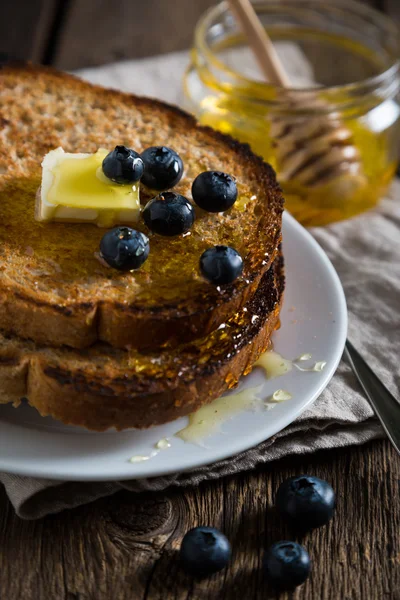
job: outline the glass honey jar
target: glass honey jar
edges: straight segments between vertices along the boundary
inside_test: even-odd
[[[387,17],[363,4],[349,0],[337,0],[332,4],[319,0],[261,0],[253,3],[258,16],[274,44],[290,78],[291,89],[274,86],[264,81],[253,54],[226,3],[222,2],[204,14],[197,26],[190,64],[184,78],[185,106],[202,122],[251,145],[252,149],[273,165],[285,195],[287,209],[306,226],[322,225],[358,214],[375,206],[384,193],[395,172],[398,158],[400,57],[400,38],[398,29]]]

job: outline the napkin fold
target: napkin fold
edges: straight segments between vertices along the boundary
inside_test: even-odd
[[[288,427],[269,440],[232,458],[188,472],[158,478],[119,482],[95,483],[51,481],[0,473],[0,479],[18,515],[26,519],[35,519],[89,502],[124,489],[134,492],[163,490],[170,486],[188,486],[254,468],[258,465],[293,454],[309,453],[318,450],[360,444],[383,436],[383,432],[348,365],[342,362],[329,385],[315,403]],[[396,181],[387,196],[376,209],[357,217],[322,228],[314,228],[310,231],[325,250],[335,266],[344,287],[349,311],[349,337],[392,393],[398,396],[400,385],[399,357],[400,347],[400,182]],[[180,84],[187,59],[186,52],[161,57],[126,62],[81,72],[82,76],[96,83],[136,92],[140,80],[140,93],[162,96],[166,100],[179,103],[181,98]]]

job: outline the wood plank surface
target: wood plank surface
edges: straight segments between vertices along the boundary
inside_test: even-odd
[[[399,0],[380,0],[383,4],[382,8],[385,13],[399,22],[400,20],[400,4]]]
[[[0,5],[0,53],[6,53],[21,59],[53,64],[62,69],[74,69],[102,64],[126,58],[135,58],[188,48],[192,44],[194,27],[200,16],[206,9],[215,4],[215,0],[147,0],[143,3],[126,0],[30,0],[22,4],[9,0],[1,0]],[[384,11],[390,16],[400,20],[400,2],[396,0],[362,0],[367,4]],[[333,3],[337,0],[328,0]]]
[[[0,0],[0,52],[21,60],[31,60],[35,62],[42,62],[47,49],[48,43],[55,23],[57,4],[57,0],[31,0],[21,3],[8,0]]]
[[[4,492],[0,492],[0,598],[10,600],[259,600],[278,597],[283,600],[399,600],[400,593],[400,459],[388,443],[381,441],[361,447],[324,452],[306,457],[288,458],[251,472],[208,483],[187,490],[171,489],[161,493],[136,495],[124,492],[83,507],[34,522],[22,521],[15,516]],[[288,476],[305,472],[317,475],[331,482],[338,495],[337,513],[330,525],[305,536],[302,540],[314,561],[311,579],[293,594],[277,595],[269,589],[262,572],[263,547],[281,539],[297,539],[272,509],[274,494],[280,482]],[[183,535],[190,528],[200,524],[213,525],[223,530],[231,541],[234,553],[230,567],[214,577],[198,582],[183,573],[179,567],[178,550]]]
[[[101,0],[68,0],[69,6],[57,43],[53,59],[54,65],[61,69],[73,70],[85,66],[89,67],[129,58],[136,58],[184,49],[192,46],[194,29],[199,18],[208,7],[217,4],[216,0],[148,0],[144,2],[132,4],[131,0]],[[361,0],[366,4],[381,10],[385,10],[390,14],[398,13],[394,6],[399,0]],[[333,4],[337,0],[328,0]]]
[[[95,0],[70,0],[70,5],[58,43],[58,48],[54,57],[54,65],[62,69],[74,69],[98,65],[128,58],[136,58],[184,49],[191,45],[193,38],[193,30],[200,16],[206,9],[215,4],[215,0],[146,0],[142,2],[132,2],[132,0],[103,0],[99,2]]]

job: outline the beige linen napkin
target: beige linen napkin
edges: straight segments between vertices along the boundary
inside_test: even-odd
[[[147,490],[159,491],[169,486],[187,486],[253,468],[257,465],[289,455],[363,443],[383,436],[382,431],[347,364],[342,362],[330,384],[313,406],[288,427],[273,438],[237,456],[191,472],[150,479],[109,483],[90,483],[60,482],[23,477],[2,473],[0,478],[17,513],[22,518],[33,519],[95,500],[124,488],[136,492]],[[326,251],[337,269],[345,290],[349,312],[349,337],[391,391],[398,396],[400,385],[399,357],[400,348],[400,183],[396,182],[378,208],[358,217],[323,228],[313,228],[312,233]],[[132,91],[156,95],[168,101],[179,102],[182,73],[188,56],[180,53],[165,57],[123,63],[86,71],[81,74],[95,82]]]

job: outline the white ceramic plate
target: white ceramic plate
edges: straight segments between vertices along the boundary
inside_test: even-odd
[[[187,417],[146,431],[129,430],[122,432],[91,433],[79,428],[65,426],[49,418],[41,418],[35,410],[27,406],[15,409],[8,405],[0,407],[0,470],[23,475],[63,480],[118,480],[158,476],[190,469],[228,457],[255,445],[275,434],[289,424],[318,397],[333,375],[341,358],[347,331],[347,312],[344,294],[338,276],[324,252],[308,232],[285,212],[284,219],[284,251],[287,283],[280,330],[274,335],[274,349],[286,358],[293,359],[305,353],[312,353],[312,361],[327,361],[323,372],[300,372],[296,368],[278,379],[266,379],[263,370],[258,369],[242,380],[241,386],[250,387],[262,385],[262,398],[268,398],[278,387],[293,393],[292,399],[275,405],[272,410],[249,410],[241,412],[223,424],[221,431],[205,439],[206,448],[177,438],[172,435],[186,425]],[[157,441],[165,437],[171,439],[171,447],[145,462],[132,463],[128,460],[135,455],[150,455]]]

